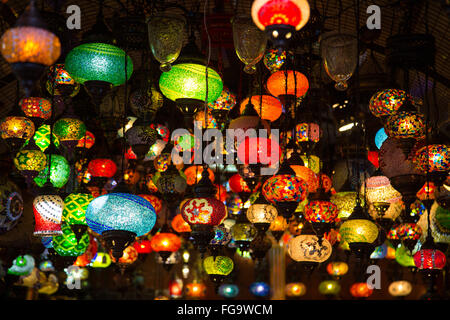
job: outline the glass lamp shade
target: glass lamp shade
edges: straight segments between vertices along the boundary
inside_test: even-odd
[[[161,212],[162,208],[162,200],[156,196],[151,194],[139,194],[138,196],[142,197],[143,198],[148,201],[152,205],[154,209],[156,214],[158,214]]]
[[[50,144],[50,125],[44,124],[42,124],[35,132],[33,136],[34,141],[41,151],[43,152],[47,149]],[[53,132],[52,142],[58,149],[59,145],[59,140]],[[27,144],[28,146],[29,141],[25,141],[24,148]]]
[[[203,267],[207,274],[212,275],[216,275],[225,276],[229,275],[232,271],[234,267],[234,264],[232,259],[226,256],[207,256],[203,261]]]
[[[154,166],[157,171],[162,172],[166,171],[168,168],[172,160],[171,159],[171,154],[169,153],[161,153],[161,154],[154,158]]]
[[[227,192],[225,186],[216,184],[215,186],[217,190],[216,194],[215,195],[216,199],[221,200],[219,201],[225,202],[227,197]]]
[[[254,22],[258,27],[259,29],[264,30],[268,27],[274,25],[287,25],[292,27],[297,31],[301,29],[306,24],[309,19],[310,13],[310,8],[307,0],[258,0],[253,2],[251,10],[252,18]]]
[[[87,81],[100,81],[112,84],[114,86],[118,86],[123,84],[130,78],[133,71],[133,61],[127,54],[127,75],[125,79],[125,51],[115,46],[104,43],[87,43],[78,46],[71,50],[67,55],[65,61],[65,69],[76,82],[83,84]]]
[[[263,62],[267,69],[272,73],[277,72],[284,64],[286,60],[286,51],[280,51],[276,49],[271,49],[267,50],[263,58]]]
[[[264,204],[254,203],[248,208],[246,214],[249,221],[254,224],[266,223],[269,224],[273,222],[277,216],[278,214],[277,209],[273,206],[269,204]]]
[[[295,130],[295,138],[297,143],[305,142],[309,141],[314,142],[318,142],[320,138],[320,134],[321,134],[319,125],[315,123],[300,123],[296,125]],[[310,167],[306,164],[305,162],[305,166]]]
[[[289,255],[292,259],[296,261],[311,262],[316,262],[320,263],[326,261],[331,255],[332,251],[332,247],[328,240],[322,238],[322,244],[319,244],[319,240],[317,236],[313,235],[303,234],[305,235],[299,235],[293,238],[288,242],[287,247],[287,251]]]
[[[48,120],[51,116],[51,104],[49,100],[44,98],[36,97],[27,97],[29,98],[24,98],[20,100],[19,105],[21,109],[27,117],[32,118],[38,118],[44,120]]]
[[[219,286],[218,290],[218,294],[223,297],[229,299],[235,298],[239,293],[239,288],[237,285],[233,284],[223,284]]]
[[[248,186],[244,179],[242,178],[240,174],[237,173],[233,175],[228,179],[228,184],[232,192],[236,193],[245,192],[251,192],[251,191]]]
[[[47,155],[47,163],[51,160],[50,169],[50,175],[49,174],[49,167],[47,166],[41,171],[39,172],[38,176],[34,178],[34,182],[40,187],[44,187],[42,186],[47,182],[49,175],[50,177],[50,181],[55,188],[62,188],[68,182],[70,174],[70,166],[67,160],[63,156],[55,154],[50,154],[52,155]]]
[[[366,282],[357,282],[359,283],[354,283],[350,288],[350,293],[353,297],[358,298],[366,298],[373,294],[373,289],[370,289]]]
[[[242,209],[244,205],[241,199],[237,194],[233,193],[232,193],[227,197],[226,204],[227,212],[231,215],[238,215],[241,213],[241,209]]]
[[[290,282],[292,283],[287,283],[285,287],[285,293],[287,297],[298,297],[302,296],[306,294],[306,287],[303,283],[299,282]]]
[[[364,193],[364,184],[361,189],[361,194],[365,194],[368,202],[370,203],[383,202],[387,202],[391,203],[400,200],[402,196],[398,191],[393,188],[388,178],[384,176],[374,176],[367,179],[365,183],[367,189]]]
[[[420,269],[427,269],[440,270],[444,268],[446,264],[446,258],[445,254],[441,251],[436,249],[421,249],[415,253],[413,257],[415,266]]]
[[[34,258],[30,255],[24,254],[26,255],[21,255],[17,257],[13,260],[12,266],[8,269],[7,273],[10,274],[20,276],[25,276],[30,274],[35,267],[35,262]]]
[[[425,182],[425,183],[421,189],[416,193],[416,197],[421,201],[428,199],[435,199],[435,195],[436,187],[433,182]]]
[[[212,112],[208,108],[207,112],[206,123],[205,120],[205,115],[204,110],[200,110],[195,113],[194,118],[194,123],[195,127],[200,129],[204,129],[209,128],[207,129],[219,128],[218,123],[216,119],[212,114]]]
[[[113,160],[108,159],[98,158],[99,159],[94,159],[89,162],[88,166],[88,170],[92,176],[93,177],[110,178],[114,176],[117,170],[117,167]]]
[[[138,253],[136,249],[132,246],[128,246],[123,250],[123,254],[121,258],[119,258],[118,263],[122,265],[130,265],[134,263],[137,259],[138,257]],[[109,255],[111,256],[111,261],[115,263],[117,261],[113,255]]]
[[[230,242],[231,238],[231,234],[227,229],[227,228],[220,226],[215,226],[214,229],[214,238],[210,240],[210,245],[217,246],[224,246]]]
[[[349,244],[354,243],[373,243],[377,239],[379,231],[377,225],[370,220],[362,219],[348,219],[340,226],[339,233],[341,235],[341,239]]]
[[[377,132],[375,136],[375,144],[378,149],[381,149],[381,147],[384,142],[388,137],[386,133],[384,128],[380,128]]]
[[[87,207],[94,198],[90,193],[70,193],[64,200],[64,209],[62,215],[62,221],[69,225],[86,225],[86,220],[85,215]]]
[[[54,34],[47,30],[40,28],[29,26],[19,26],[7,30],[2,36],[0,40],[0,51],[7,62],[12,64],[15,63],[32,63],[49,66],[56,62],[61,53],[61,44],[59,38]]]
[[[305,166],[291,165],[291,167],[294,171],[297,177],[306,182],[308,190],[308,193],[312,193],[316,192],[319,187],[319,183],[318,176],[310,169]]]
[[[56,195],[41,195],[36,197],[33,201],[33,208],[35,220],[35,227],[33,235],[43,237],[58,235],[62,234],[61,225],[62,215],[64,207],[64,202],[60,196]]]
[[[401,111],[395,113],[387,118],[385,125],[385,130],[388,136],[392,138],[399,139],[423,139],[425,136],[425,118],[422,114],[415,112],[405,111]]]
[[[2,185],[0,185],[0,234],[7,232],[16,226],[23,213],[23,202],[22,193],[18,186],[11,181],[7,180],[2,182]]]
[[[71,98],[77,95],[80,89],[80,84],[75,81],[64,68],[64,64],[56,64],[49,67],[47,74],[46,88],[49,94],[60,95],[69,95]],[[53,87],[53,81],[56,84]]]
[[[279,160],[282,154],[281,149],[278,143],[275,139],[269,139],[261,137],[247,137],[239,143],[237,150],[237,156],[240,161],[246,165],[251,164],[256,164],[258,163],[266,165],[271,165],[276,164]]]
[[[53,247],[57,253],[61,256],[79,256],[83,254],[86,250],[89,245],[89,234],[86,232],[82,235],[80,240],[78,242],[74,232],[71,229],[69,225],[62,223],[61,225],[62,235],[57,235],[53,237]]]
[[[23,139],[24,142],[32,137],[35,131],[35,127],[32,121],[25,117],[13,116],[9,116],[4,119],[0,124],[0,133],[2,139],[9,139],[14,138]]]
[[[393,221],[400,216],[401,213],[403,208],[403,202],[400,200],[396,201],[391,202],[387,210],[385,211],[382,210],[382,216],[380,215],[380,211],[376,207],[380,205],[382,203],[376,203],[374,204],[370,203],[368,209],[370,216],[375,220],[380,218],[392,220]]]
[[[263,184],[262,189],[263,194],[267,201],[272,202],[270,203],[275,204],[279,202],[293,201],[300,202],[307,198],[308,192],[308,186],[306,182],[302,179],[296,176],[287,174],[285,175],[277,175],[270,178]]]
[[[288,228],[288,224],[285,218],[281,215],[277,215],[277,217],[272,221],[270,226],[269,229],[271,231],[277,232],[278,231],[283,231],[283,232]]]
[[[335,89],[343,91],[346,90],[348,86],[346,82],[352,75],[355,70],[358,60],[358,51],[356,37],[352,36],[354,35],[331,32],[322,36],[320,43],[320,48],[325,70],[331,79],[336,81]]]
[[[409,281],[403,280],[398,280],[400,281],[395,281],[390,284],[388,288],[388,291],[391,296],[396,297],[404,297],[409,295],[412,291],[412,285]]]
[[[189,224],[184,220],[181,214],[177,214],[172,220],[171,225],[173,229],[177,232],[182,234],[184,233],[188,233],[192,231]]]
[[[206,67],[199,64],[189,63],[175,64],[170,71],[162,73],[159,80],[159,86],[162,93],[168,99],[176,102],[179,99],[194,99],[202,101],[205,101],[206,95]],[[221,77],[216,71],[211,68],[208,68],[208,98],[207,102],[211,103],[217,100],[223,89],[223,85]]]
[[[203,166],[199,165],[193,165],[195,166],[191,166],[184,170],[184,173],[186,177],[186,182],[188,185],[192,185],[197,184],[200,180],[202,176],[203,168]],[[215,178],[214,173],[209,167],[207,170],[209,174],[209,178],[213,183]]]
[[[213,102],[212,103],[208,103],[208,107],[212,110],[226,110],[228,111],[234,107],[237,101],[236,100],[236,95],[232,92],[225,86],[223,86],[223,89],[221,93],[217,99]]]
[[[95,143],[95,137],[93,133],[89,131],[86,131],[84,137],[80,138],[76,146],[77,148],[81,148],[90,149]]]
[[[440,144],[433,144],[431,145],[425,146],[418,150],[415,154],[413,161],[417,169],[421,172],[427,172],[427,167],[430,172],[448,172],[450,169],[450,148],[448,145]]]
[[[14,159],[14,163],[16,167],[21,173],[27,177],[33,178],[37,176],[39,172],[43,170],[47,164],[47,160],[46,156],[42,151],[38,150],[32,150],[24,149],[19,151]]]
[[[173,252],[178,251],[181,246],[181,240],[178,236],[173,233],[167,232],[159,232],[152,237],[150,241],[151,241],[150,245],[151,245],[152,250],[156,252]]]
[[[221,201],[214,198],[192,198],[185,202],[181,209],[182,218],[191,225],[207,225],[214,226],[219,225],[223,222],[227,215],[225,205]]]
[[[138,125],[135,123],[130,129],[125,132],[125,138],[127,142],[130,146],[141,145],[147,145],[145,153],[147,153],[150,146],[154,144],[158,138],[156,130],[147,125]]]
[[[370,259],[381,259],[385,258],[385,257],[387,253],[387,246],[384,244],[381,245],[376,247],[372,253],[371,252]]]
[[[176,194],[180,194],[185,191],[187,186],[186,179],[182,172],[175,169],[172,171],[169,165],[169,169],[159,175],[157,179],[155,184],[159,192],[164,195],[173,194],[178,193]]]
[[[79,143],[77,142],[84,137],[86,133],[86,127],[84,123],[80,120],[75,118],[61,118],[55,122],[54,127],[53,125],[53,130],[55,134],[58,138],[60,142],[66,141],[70,142],[72,141],[75,145]]]
[[[402,241],[409,240],[419,240],[422,234],[422,230],[420,226],[418,224],[414,223],[401,223],[398,227],[396,231],[398,236]]]
[[[85,251],[82,255],[79,255],[74,263],[75,266],[84,267],[88,266],[94,258],[96,256],[98,248],[97,240],[93,237],[89,236],[89,245]]]
[[[185,293],[188,298],[201,298],[205,297],[206,293],[206,285],[203,283],[195,282],[190,283],[186,284]]]
[[[334,194],[330,196],[330,201],[336,205],[338,209],[338,218],[342,220],[344,220],[348,218],[351,214],[356,204],[356,199],[357,197],[356,192],[350,191],[346,192],[339,192]]]
[[[250,17],[246,15],[237,15],[232,18],[233,39],[235,50],[238,58],[245,64],[244,71],[249,74],[254,74],[256,71],[256,64],[262,59],[267,43],[267,39],[265,34],[255,26]]]
[[[320,283],[318,288],[320,293],[323,295],[336,295],[340,293],[341,287],[338,281],[334,280],[325,280]]]
[[[109,193],[111,194],[102,195],[92,200],[89,204],[86,210],[86,221],[90,229],[99,234],[105,231],[112,230],[122,230],[134,233],[139,237],[149,232],[153,227],[156,221],[156,214],[154,209],[150,203],[140,197],[131,194],[121,193]]]
[[[396,89],[386,89],[376,92],[371,98],[369,104],[369,111],[376,117],[380,118],[389,116],[397,112],[406,100],[407,96],[406,92],[404,90]]]
[[[264,282],[254,282],[250,285],[249,289],[250,293],[257,297],[262,297],[260,298],[267,297],[270,293],[270,286],[268,283]]]
[[[179,56],[183,45],[184,35],[185,21],[181,16],[169,15],[156,15],[149,19],[148,24],[148,32],[150,48],[154,57],[160,64],[160,71],[167,72],[171,70],[171,65]]]
[[[255,238],[257,234],[257,230],[253,225],[252,223],[248,222],[238,222],[231,227],[231,232],[232,238],[235,242],[239,243],[240,242],[245,242],[249,243]]]
[[[329,201],[318,200],[314,200],[309,202],[305,207],[305,211],[304,216],[307,221],[312,222],[319,222],[330,223],[335,222],[338,215],[338,210],[336,205]]]
[[[133,246],[139,254],[148,254],[152,252],[151,241],[149,240],[143,239],[145,240],[139,240],[133,243]]]
[[[104,268],[108,267],[111,263],[111,256],[108,254],[104,252],[97,252],[96,256],[94,258],[91,263],[91,266],[94,268]]]
[[[332,276],[336,276],[339,277],[345,275],[348,271],[348,264],[344,262],[330,262],[329,264],[328,262],[326,269],[328,274]]]
[[[396,249],[395,254],[395,259],[397,263],[404,267],[415,267],[415,262],[414,258],[409,251],[404,245],[401,245]]]
[[[309,82],[306,76],[300,72],[291,70],[284,71],[283,69],[272,74],[267,80],[267,89],[269,93],[276,97],[287,95],[294,96],[298,98],[305,96],[309,88]]]
[[[254,107],[259,116],[263,119],[268,120],[272,122],[276,121],[282,114],[282,105],[280,101],[276,98],[269,95],[258,95],[251,97],[251,103]],[[241,103],[240,107],[240,111],[242,114],[248,103],[249,98],[245,98]]]

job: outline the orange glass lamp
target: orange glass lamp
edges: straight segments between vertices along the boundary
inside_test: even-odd
[[[292,282],[287,284],[286,283],[285,292],[286,296],[291,298],[296,297],[300,297],[306,294],[306,285],[300,282]]]
[[[56,35],[48,31],[46,24],[40,16],[39,12],[35,5],[35,0],[31,0],[30,4],[16,22],[13,28],[7,30],[0,39],[0,51],[7,62],[11,64],[12,69],[19,81],[25,92],[26,97],[30,97],[35,82],[39,79],[47,67],[55,63],[61,53],[61,45],[60,41]]]
[[[276,98],[272,96],[268,95],[257,95],[251,97],[251,102],[259,116],[263,119],[273,122],[277,120],[281,116],[282,112],[282,105],[280,101]],[[243,112],[248,103],[249,98],[246,98],[241,102],[240,109],[241,114]]]
[[[187,284],[185,288],[186,297],[191,298],[197,299],[204,298],[206,294],[206,286],[205,284],[200,282],[195,281]]]
[[[44,122],[42,121],[48,120],[51,116],[52,111],[51,108],[51,104],[49,100],[44,98],[36,97],[31,97],[27,98],[20,99],[19,105],[21,109],[27,117],[31,119],[37,128]]]
[[[286,114],[289,114],[292,119],[295,115],[295,108],[297,100],[305,96],[309,88],[309,82],[306,76],[298,71],[290,70],[281,70],[272,74],[268,79],[266,84],[269,93],[278,98],[281,102],[285,109]]]
[[[253,21],[258,28],[266,32],[266,33],[273,43],[275,48],[286,48],[295,31],[298,31],[305,26],[309,19],[310,13],[310,7],[308,1],[304,0],[255,0],[252,5],[251,12]]]
[[[29,119],[25,117],[17,116],[7,116],[0,124],[0,133],[1,137],[6,143],[13,154],[16,154],[28,139],[34,136],[35,130],[35,126],[33,122]]]
[[[167,225],[164,225],[160,232],[159,232],[151,238],[151,243],[150,243],[152,250],[158,253],[163,260],[164,265],[165,264],[170,255],[174,252],[178,251],[181,246],[181,239],[175,234],[170,231]]]
[[[358,283],[354,283],[350,288],[350,293],[353,297],[362,299],[365,298],[369,297],[373,293],[373,289],[369,288],[369,287],[366,282],[356,282]]]
[[[188,185],[193,185],[199,182],[202,177],[203,167],[200,165],[193,165],[184,170],[184,174],[186,175],[186,181]],[[209,176],[209,178],[213,183],[215,178],[214,173],[211,169],[207,169]]]
[[[173,230],[180,234],[184,237],[188,237],[190,232],[192,231],[190,226],[183,218],[181,214],[177,214],[172,220],[171,225],[173,229]]]
[[[123,250],[123,254],[121,258],[119,258],[118,264],[121,265],[130,265],[134,263],[137,260],[138,256],[138,252],[132,245],[127,247]],[[111,253],[110,256],[112,262],[116,263],[117,260],[116,259]]]
[[[279,241],[281,237],[285,232],[288,227],[288,224],[286,220],[282,215],[278,215],[271,223],[269,229],[269,230],[276,240]]]
[[[150,202],[154,209],[155,209],[155,213],[158,214],[161,212],[162,208],[162,200],[156,196],[151,194],[141,194],[137,195],[139,196]]]
[[[339,278],[346,274],[347,273],[349,268],[347,263],[346,263],[342,261],[337,261],[328,263],[326,269],[328,274],[337,278]]]

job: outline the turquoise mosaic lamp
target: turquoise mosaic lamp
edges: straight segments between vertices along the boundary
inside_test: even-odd
[[[156,220],[156,214],[152,205],[146,200],[141,197],[126,193],[111,193],[97,197],[90,202],[86,210],[86,222],[90,229],[95,232],[102,235],[108,247],[112,249],[112,254],[117,262],[122,256],[123,250],[133,242],[136,237],[142,236],[149,232],[154,227]]]

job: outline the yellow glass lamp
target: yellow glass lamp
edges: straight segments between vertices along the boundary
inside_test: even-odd
[[[35,131],[35,126],[33,122],[29,119],[25,117],[17,116],[7,116],[0,124],[0,134],[1,138],[5,141],[8,146],[13,153],[17,153],[27,140],[31,138]]]
[[[336,261],[328,263],[326,270],[327,270],[328,274],[339,278],[347,273],[349,268],[347,263],[342,261]]]
[[[40,78],[46,67],[54,64],[61,54],[61,43],[57,36],[48,30],[35,5],[35,0],[31,0],[30,4],[16,22],[13,28],[7,30],[0,39],[0,51],[7,62],[11,64],[12,69],[24,90],[27,97],[29,97],[35,82]]]
[[[398,298],[402,298],[408,295],[412,292],[412,285],[409,281],[403,280],[399,280],[391,283],[388,288],[389,294],[394,297]]]
[[[234,264],[232,259],[226,256],[209,256],[204,259],[203,264],[204,268],[206,272],[210,277],[210,278],[214,283],[218,283],[222,282],[225,278],[227,276],[231,273],[234,267]]]
[[[372,249],[372,245],[377,239],[379,232],[377,225],[373,222],[368,214],[361,206],[358,200],[357,203],[352,213],[349,217],[340,227],[339,231],[342,240],[346,241],[349,244],[350,250],[355,252],[359,256],[366,254],[370,254]]]

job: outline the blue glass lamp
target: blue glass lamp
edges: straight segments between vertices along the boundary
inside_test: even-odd
[[[386,133],[384,128],[380,128],[375,135],[375,144],[378,149],[380,149],[383,143],[388,137]]]
[[[231,299],[236,297],[239,293],[239,289],[237,285],[233,284],[223,284],[219,286],[218,291],[219,295],[227,299]]]
[[[270,292],[270,285],[265,282],[253,282],[250,286],[250,292],[255,296],[261,298],[268,296]]]
[[[146,234],[154,227],[156,220],[156,214],[154,208],[150,203],[141,197],[126,193],[112,193],[100,196],[91,201],[86,210],[86,221],[89,227],[93,231],[102,235],[108,247],[112,248],[112,253],[117,262],[122,256],[123,250],[133,242],[135,238]]]

